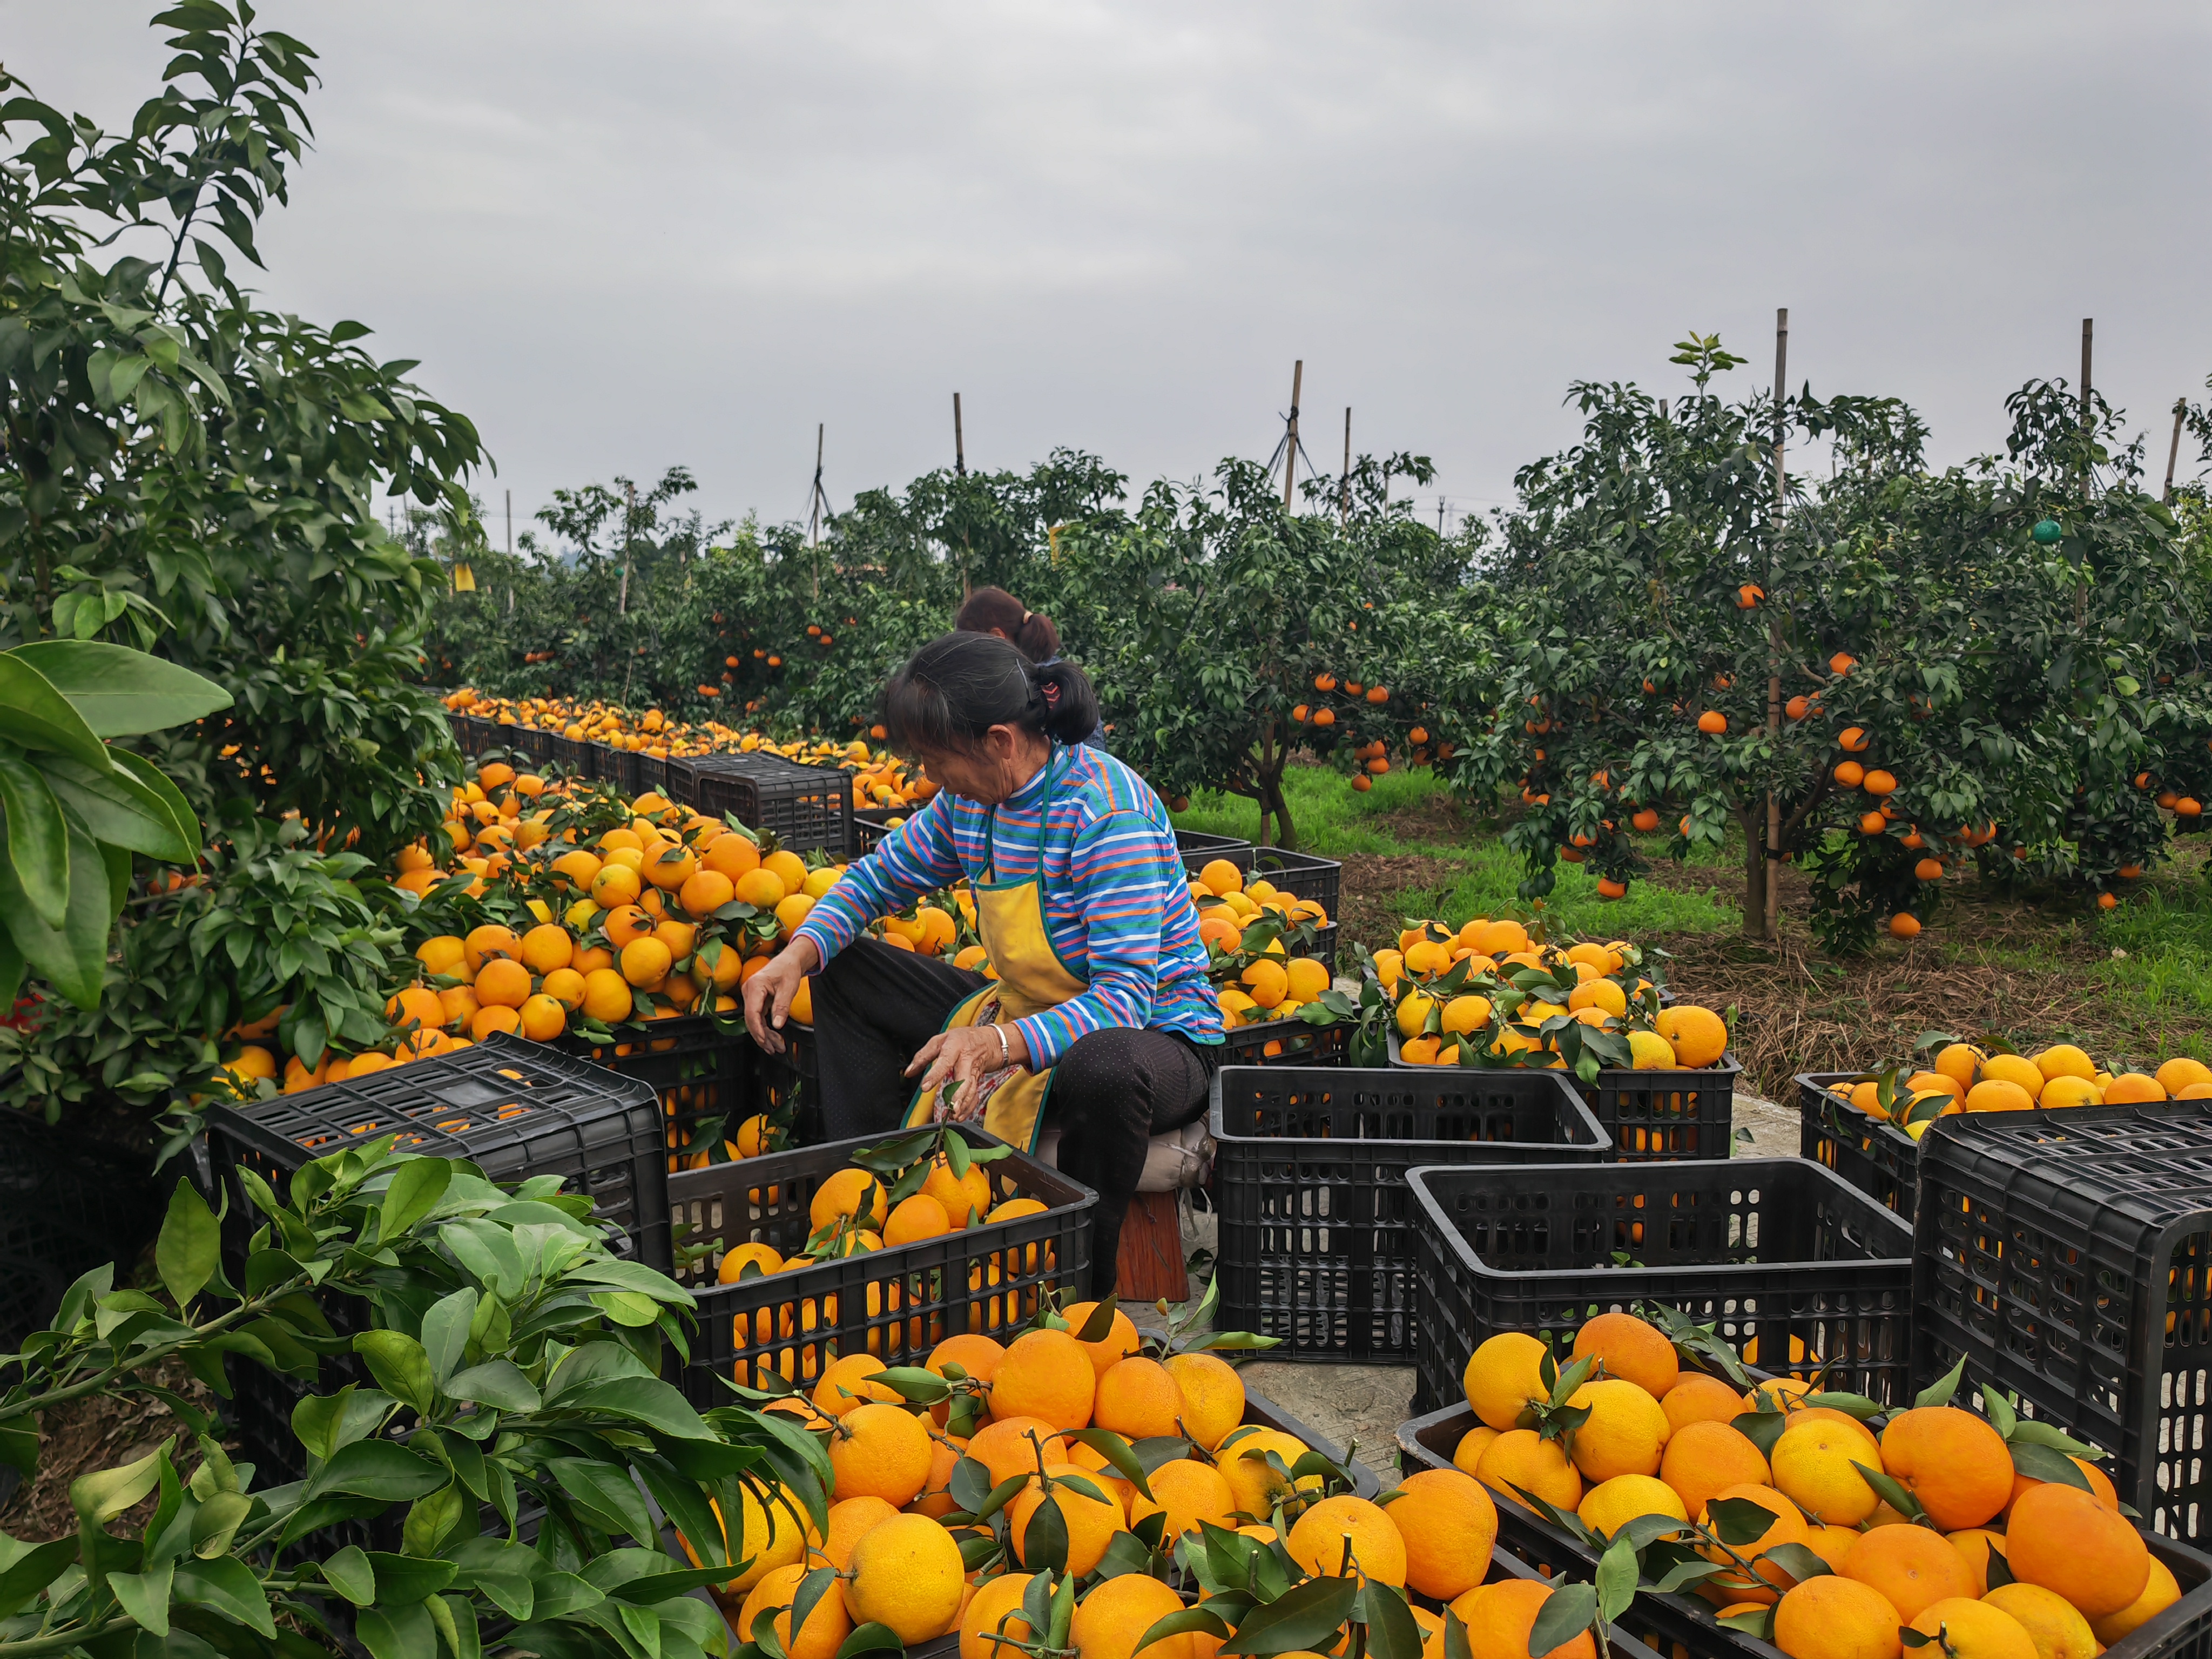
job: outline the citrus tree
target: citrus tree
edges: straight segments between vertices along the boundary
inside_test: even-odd
[[[1492,729],[1460,759],[1455,775],[1477,794],[1516,792],[1527,811],[1507,837],[1529,862],[1528,894],[1548,892],[1559,860],[1585,863],[1616,897],[1640,867],[1639,834],[1677,856],[1738,830],[1745,853],[1747,933],[1763,933],[1773,853],[1812,876],[1814,925],[1834,947],[1863,946],[1880,925],[1910,938],[1935,903],[1945,871],[1971,858],[1990,874],[2109,884],[2154,856],[2165,835],[2155,805],[2160,766],[2194,762],[2203,726],[2196,664],[2195,551],[2168,511],[2142,494],[2105,410],[2088,430],[2063,386],[2035,382],[2014,396],[2008,454],[1935,474],[1924,469],[1922,424],[1895,399],[1785,398],[1779,416],[1794,442],[1825,439],[1835,451],[1832,477],[1792,489],[1778,513],[1772,489],[1773,398],[1729,405],[1703,388],[1667,407],[1630,386],[1578,386],[1587,423],[1583,444],[1522,471],[1496,577],[1524,619]]]
[[[0,647],[55,637],[133,644],[204,676],[228,692],[232,705],[149,746],[202,811],[227,798],[302,819],[377,856],[434,826],[458,761],[437,702],[420,689],[422,628],[442,571],[410,556],[380,520],[375,492],[465,507],[460,480],[483,457],[474,427],[407,381],[412,362],[372,358],[355,321],[325,327],[262,308],[234,277],[232,261],[260,262],[254,235],[264,211],[283,200],[309,131],[301,100],[313,81],[311,51],[292,37],[257,27],[250,8],[191,0],[157,16],[171,53],[161,88],[119,135],[42,103],[15,76],[0,75],[0,425],[7,457],[0,471]]]

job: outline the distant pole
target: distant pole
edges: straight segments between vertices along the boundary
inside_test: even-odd
[[[961,477],[965,477],[964,453],[964,438],[963,431],[961,394],[957,392],[953,393],[953,407],[956,442],[956,475]]]
[[[826,498],[823,489],[823,450],[825,423],[818,422],[817,461],[810,503],[809,539],[811,546],[818,546],[820,527],[823,515],[822,509]]]
[[[1787,501],[1785,459],[1788,310],[1781,307],[1777,313],[1774,393],[1776,404],[1772,435],[1774,479],[1774,528],[1770,541],[1767,587],[1777,587],[1775,557]],[[1779,940],[1779,866],[1782,860],[1781,814],[1778,795],[1771,789],[1766,795],[1766,823],[1763,930],[1768,939]],[[1781,643],[1780,613],[1771,592],[1766,600],[1770,669],[1766,726],[1770,740],[1778,743],[1782,723]]]
[[[2161,504],[2171,507],[2179,448],[2183,431],[2187,406],[2186,399],[2178,399],[2174,410],[2174,420]]]
[[[635,512],[635,484],[625,484],[625,517],[623,527],[623,553],[618,597],[618,615],[626,616],[628,583],[629,579],[631,561],[631,540]]]
[[[1346,405],[1345,415],[1344,458],[1340,480],[1340,518],[1343,524],[1348,527],[1350,471],[1352,461],[1352,408]]]
[[[512,501],[512,491],[511,488],[505,489],[506,542],[507,554],[512,556],[514,550],[514,537]]]
[[[1438,518],[1437,532],[1441,539],[1443,533],[1446,508],[1446,498],[1440,494],[1438,506]]]
[[[2080,380],[2081,425],[2083,440],[2082,486],[2084,495],[2087,493],[2089,477],[2089,449],[2094,438],[2094,424],[2092,399],[2093,319],[2086,318],[2082,320],[2081,377]]]
[[[1303,360],[1297,360],[1294,366],[1293,388],[1289,413],[1285,455],[1285,477],[1284,503],[1286,512],[1292,509],[1294,499],[1295,471],[1298,446],[1298,404],[1302,389]]]

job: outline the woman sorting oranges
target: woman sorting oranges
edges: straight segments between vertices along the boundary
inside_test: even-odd
[[[787,948],[744,985],[744,1015],[752,1036],[771,1053],[802,978],[810,975],[823,1121],[833,1139],[951,1118],[975,1121],[1018,1147],[1032,1150],[1047,1113],[1060,1133],[1059,1166],[1099,1193],[1092,1250],[1095,1295],[1111,1287],[1121,1224],[1153,1134],[1185,1126],[1202,1114],[1222,1033],[1195,912],[1166,809],[1147,785],[1114,757],[1082,742],[1098,723],[1097,701],[1084,672],[1066,661],[1038,665],[1012,644],[987,633],[954,632],[922,647],[885,687],[882,717],[891,744],[921,757],[940,791],[818,901]],[[868,923],[965,878],[994,979],[861,936]]]

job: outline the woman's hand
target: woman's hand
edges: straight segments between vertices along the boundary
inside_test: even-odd
[[[780,1032],[802,980],[818,965],[819,959],[811,939],[798,939],[769,961],[769,965],[744,982],[741,994],[745,1023],[752,1039],[768,1054],[781,1054],[786,1046]]]
[[[961,1085],[953,1102],[953,1116],[964,1121],[971,1113],[978,1099],[978,1079],[1008,1066],[1028,1066],[1030,1055],[1020,1029],[1011,1024],[962,1027],[937,1034],[922,1047],[904,1074],[909,1078],[928,1067],[918,1088],[927,1099],[949,1078]],[[1004,1033],[1006,1046],[1002,1054],[1000,1034]]]

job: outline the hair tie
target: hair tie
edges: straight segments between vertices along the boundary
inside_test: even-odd
[[[1060,688],[1056,682],[1044,682],[1040,688],[1042,695],[1048,704],[1056,706],[1060,694]]]
[[[1025,625],[1032,619],[1034,613],[1025,609],[1022,620],[1022,624]]]

